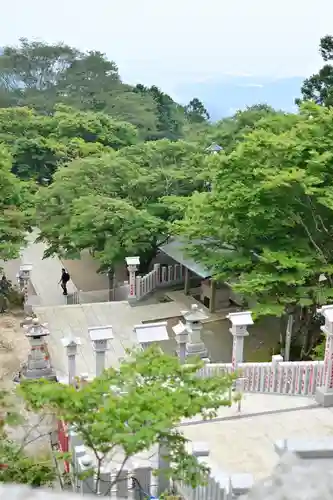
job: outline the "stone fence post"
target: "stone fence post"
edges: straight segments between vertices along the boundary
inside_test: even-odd
[[[333,305],[326,305],[318,309],[318,313],[322,314],[325,319],[325,325],[320,328],[326,336],[326,341],[324,363],[324,376],[323,385],[317,388],[316,393],[316,401],[323,406],[333,406]]]
[[[140,263],[140,258],[136,256],[137,257],[126,257],[127,268],[129,273],[129,293],[128,298],[129,302],[133,302],[136,301],[136,273],[138,269],[138,267]]]
[[[227,317],[231,322],[232,326],[229,330],[233,336],[232,359],[232,366],[233,370],[237,370],[237,365],[243,362],[244,344],[244,337],[248,336],[249,332],[247,330],[247,326],[253,325],[252,315],[250,311],[246,311],[242,312],[229,313]]]
[[[81,340],[78,338],[69,337],[61,339],[62,344],[66,348],[66,352],[68,359],[68,383],[71,385],[76,385],[76,361],[77,349],[80,344],[81,346]]]
[[[108,342],[113,339],[113,330],[111,325],[107,326],[99,327],[92,327],[88,328],[88,332],[91,340],[93,344],[93,348],[95,352],[96,360],[96,376],[102,375],[100,374],[105,370],[106,352],[109,349]]]

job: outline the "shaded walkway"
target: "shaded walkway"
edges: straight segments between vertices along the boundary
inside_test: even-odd
[[[32,264],[31,281],[39,300],[40,305],[45,306],[53,306],[66,304],[66,299],[63,295],[59,282],[61,275],[61,270],[63,266],[59,258],[55,257],[43,259],[43,254],[46,248],[46,245],[42,243],[34,243],[37,236],[37,231],[27,236],[28,246],[22,250],[21,259],[23,264]],[[69,281],[68,288],[68,293],[74,293],[76,289],[73,283]]]

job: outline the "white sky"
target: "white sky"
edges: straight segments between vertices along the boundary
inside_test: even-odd
[[[333,32],[333,0],[102,0],[2,0],[0,12],[0,46],[16,43],[21,36],[53,42],[62,41],[82,49],[95,49],[106,53],[108,57],[116,61],[123,79],[129,82],[154,83],[169,91],[177,84],[185,81],[219,77],[227,74],[282,77],[287,76],[307,76],[319,67],[318,45],[320,37]]]

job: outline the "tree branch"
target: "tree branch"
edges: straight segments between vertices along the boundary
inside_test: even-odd
[[[312,244],[319,254],[321,255],[322,259],[325,263],[326,264],[328,264],[328,262],[325,256],[325,255],[312,236],[310,231],[306,225],[301,217],[297,216],[296,219],[297,222],[300,223],[306,232]]]

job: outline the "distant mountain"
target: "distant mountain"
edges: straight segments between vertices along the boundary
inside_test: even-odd
[[[296,97],[300,97],[300,88],[304,79],[303,77],[296,77],[276,79],[270,79],[266,77],[227,76],[219,80],[210,80],[179,85],[175,89],[175,93],[178,101],[185,103],[189,102],[193,97],[199,98],[205,105],[214,121],[233,114],[237,109],[243,109],[247,106],[262,103],[266,103],[272,106],[273,108],[291,112],[296,110],[294,103]]]

